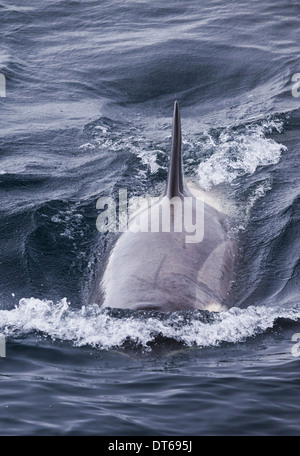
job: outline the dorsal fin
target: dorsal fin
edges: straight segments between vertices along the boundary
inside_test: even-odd
[[[177,101],[175,101],[174,106],[173,124],[172,141],[172,146],[170,158],[166,189],[164,194],[170,199],[177,196],[183,196],[185,193],[183,178],[182,151],[181,150],[182,143],[181,132],[181,124],[179,106]]]

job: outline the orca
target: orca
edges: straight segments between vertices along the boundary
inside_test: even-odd
[[[164,193],[159,200],[138,211],[131,217],[128,230],[120,235],[109,256],[104,273],[97,276],[90,298],[90,303],[97,303],[103,307],[150,311],[169,312],[187,310],[191,311],[196,310],[223,311],[229,307],[228,296],[232,283],[236,246],[228,231],[229,222],[228,216],[212,203],[206,192],[198,191],[185,184],[183,171],[181,122],[178,102],[176,100],[174,106],[172,143],[167,180]]]

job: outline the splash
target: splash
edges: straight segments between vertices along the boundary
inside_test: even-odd
[[[184,166],[187,174],[195,175],[196,168],[197,183],[204,191],[223,183],[230,183],[242,175],[253,174],[259,167],[278,163],[286,147],[267,136],[276,133],[282,133],[287,118],[280,116],[271,117],[250,123],[232,127],[212,129],[205,133],[191,132],[187,136],[183,130]],[[101,119],[95,124],[88,126],[91,131],[93,139],[89,143],[81,145],[80,149],[90,150],[95,149],[106,149],[113,153],[121,153],[128,152],[140,159],[140,165],[136,171],[140,177],[145,177],[147,173],[154,176],[161,170],[167,170],[170,144],[170,136],[161,138],[159,144],[155,138],[149,139],[149,134],[139,125],[125,125],[117,124],[107,119]]]
[[[106,350],[117,348],[122,348],[129,343],[134,346],[141,347],[147,351],[151,350],[151,344],[159,338],[171,339],[188,347],[216,347],[223,343],[238,343],[272,328],[278,319],[284,319],[296,321],[300,318],[300,306],[294,306],[289,308],[269,307],[264,306],[241,309],[235,308],[219,313],[212,313],[200,311],[163,314],[155,312],[138,312],[113,309],[102,309],[95,305],[85,306],[80,309],[73,309],[65,298],[57,303],[50,301],[31,298],[21,300],[13,310],[0,310],[0,334],[8,337],[18,337],[36,333],[57,340],[71,342],[75,347],[88,346]]]
[[[156,174],[160,167],[158,163],[158,158],[159,154],[164,154],[164,152],[156,147],[155,140],[149,140],[146,136],[141,126],[137,125],[133,126],[129,124],[123,124],[114,122],[109,119],[103,118],[96,122],[88,126],[92,135],[92,141],[84,144],[79,147],[79,150],[89,151],[97,149],[101,150],[105,149],[113,153],[121,154],[125,152],[128,152],[140,159],[140,166],[137,171],[138,175],[143,176],[148,172],[152,175]]]
[[[265,120],[261,123],[248,125],[237,129],[227,128],[215,137],[208,133],[205,141],[202,146],[204,153],[210,152],[210,156],[201,163],[198,168],[198,183],[203,190],[208,190],[213,186],[225,183],[230,183],[239,177],[248,174],[253,174],[259,166],[266,166],[278,163],[281,157],[282,152],[286,151],[286,147],[270,138],[265,136],[274,132],[280,133],[283,128],[283,122],[272,120],[269,121]]]

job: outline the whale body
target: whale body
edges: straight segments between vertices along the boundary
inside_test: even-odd
[[[96,279],[89,301],[105,307],[138,310],[154,310],[165,312],[197,309],[215,311],[225,310],[228,306],[228,295],[231,287],[234,270],[235,243],[228,234],[228,217],[214,206],[203,192],[200,197],[185,185],[183,175],[181,129],[180,115],[178,103],[175,101],[173,121],[173,139],[166,188],[160,200],[133,215],[130,222],[130,229],[120,235],[109,256],[104,273]]]

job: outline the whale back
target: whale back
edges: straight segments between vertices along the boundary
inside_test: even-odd
[[[173,311],[202,309],[218,311],[224,309],[234,269],[234,244],[227,236],[227,217],[207,201],[204,194],[203,199],[196,198],[184,184],[182,157],[181,123],[178,102],[174,105],[172,145],[165,193],[160,201],[132,216],[129,227],[136,225],[144,228],[139,231],[129,229],[119,237],[109,257],[105,271],[101,280],[97,280],[91,298],[91,302],[97,302],[105,307],[113,307],[137,310],[158,310],[164,312]],[[195,234],[191,235],[190,227],[195,228]],[[189,221],[189,227],[186,221],[187,217]]]

